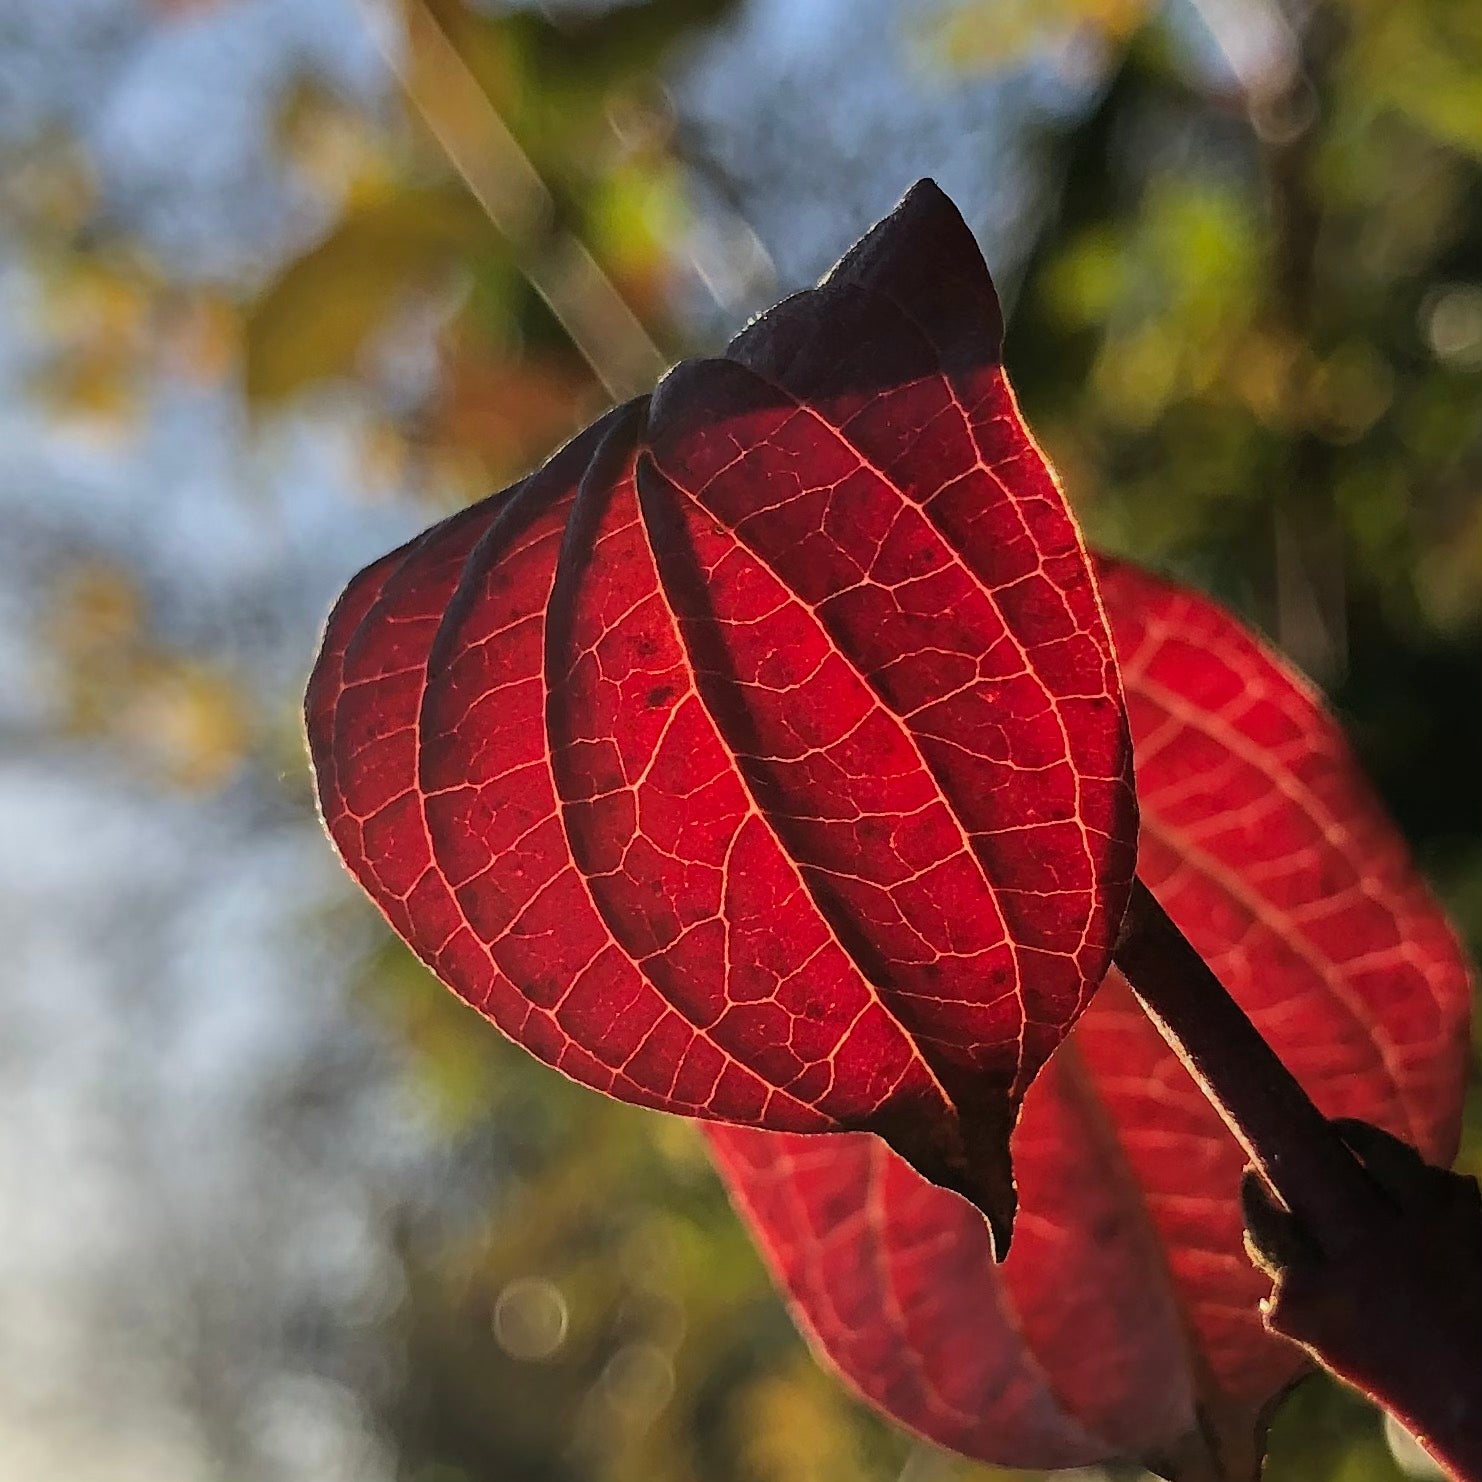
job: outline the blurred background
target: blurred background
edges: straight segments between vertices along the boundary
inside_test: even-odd
[[[4,0],[0,7],[0,1244],[0,1480],[13,1482],[980,1482],[996,1473],[947,1460],[875,1421],[815,1367],[789,1326],[688,1127],[583,1093],[508,1046],[425,976],[341,874],[314,820],[297,708],[322,617],[352,571],[447,510],[515,478],[610,400],[646,387],[669,359],[717,346],[774,297],[810,281],[919,174],[936,176],[977,228],[1010,313],[1008,358],[1025,406],[1095,539],[1214,589],[1272,635],[1335,697],[1366,763],[1475,950],[1482,933],[1482,15],[1476,0],[662,0],[404,0]],[[1271,1477],[1392,1480],[1409,1460],[1364,1405],[1316,1381],[1281,1413]],[[1462,1159],[1482,1171],[1482,1120]]]

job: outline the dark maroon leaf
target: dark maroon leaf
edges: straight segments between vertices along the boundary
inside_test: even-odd
[[[967,1194],[1006,1241],[1014,1207],[1006,1144],[1022,1095],[1104,976],[1130,884],[1136,832],[1126,725],[1109,636],[1076,526],[1018,415],[999,361],[1001,323],[990,280],[973,240],[946,197],[924,182],[813,291],[784,302],[746,331],[721,359],[679,365],[654,395],[611,413],[516,488],[452,519],[355,578],[331,619],[306,707],[324,817],[344,859],[395,927],[447,983],[540,1058],[599,1090],[670,1111],[780,1131],[876,1131],[931,1180]]]
[[[1170,1474],[1253,1476],[1262,1412],[1309,1363],[1303,1351],[1266,1331],[1259,1310],[1271,1282],[1244,1253],[1238,1194],[1245,1154],[1115,973],[1030,1092],[1012,1144],[1021,1206],[1013,1253],[997,1268],[973,1211],[924,1182],[873,1138],[783,1138],[740,1129],[713,1129],[710,1139],[734,1195],[815,1346],[868,1398],[909,1427],[975,1458],[1045,1468],[1128,1457]],[[1372,1121],[1444,1164],[1456,1148],[1467,1054],[1468,974],[1455,940],[1334,724],[1306,684],[1213,603],[1119,562],[1097,566],[1132,717],[1142,818],[1139,872],[1326,1114]]]

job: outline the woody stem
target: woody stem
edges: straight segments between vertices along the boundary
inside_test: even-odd
[[[1146,886],[1137,879],[1113,958],[1143,1007],[1250,1156],[1266,1183],[1321,1247],[1335,1255],[1386,1203],[1373,1180]]]
[[[1267,1237],[1290,1224],[1301,1237],[1262,1247],[1254,1218],[1249,1226],[1252,1246],[1276,1281],[1262,1311],[1268,1328],[1304,1346],[1315,1358],[1399,1417],[1455,1482],[1482,1482],[1482,1196],[1474,1179],[1429,1166],[1407,1145],[1364,1123],[1346,1124],[1346,1138],[1326,1120],[1147,888],[1136,880],[1113,959],[1150,1016],[1246,1150],[1286,1214],[1256,1201]]]

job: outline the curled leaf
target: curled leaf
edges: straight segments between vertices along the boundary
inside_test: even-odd
[[[1025,1090],[1103,978],[1132,878],[1136,823],[1127,728],[1112,647],[1083,544],[1054,479],[1021,423],[1000,363],[1001,319],[982,256],[949,200],[925,181],[814,290],[784,301],[716,358],[679,365],[648,398],[611,412],[520,485],[453,518],[355,578],[331,617],[305,709],[325,820],[344,859],[399,932],[452,988],[540,1058],[597,1089],[653,1107],[755,1128],[876,1132],[928,1178],[973,1200],[1005,1248],[1015,1206],[1006,1144]]]

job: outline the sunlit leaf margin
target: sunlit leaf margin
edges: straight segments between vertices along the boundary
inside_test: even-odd
[[[1015,1206],[1006,1143],[1024,1092],[1104,977],[1132,878],[1137,836],[1128,733],[1112,646],[1084,547],[1053,476],[1023,426],[1000,363],[1002,320],[982,256],[950,201],[924,181],[812,291],[787,300],[744,331],[721,358],[680,364],[654,394],[611,412],[519,485],[456,516],[355,577],[331,617],[305,705],[321,807],[340,854],[398,931],[453,989],[545,1062],[607,1093],[674,1112],[779,1131],[875,1131],[927,1177],[972,1199],[1005,1249]]]

